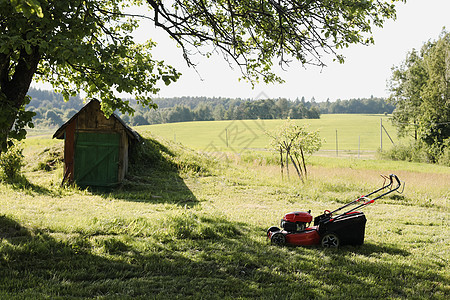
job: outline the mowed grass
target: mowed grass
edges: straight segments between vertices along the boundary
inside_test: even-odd
[[[236,120],[234,121],[209,121],[176,123],[142,126],[136,127],[139,132],[149,132],[155,135],[163,137],[169,140],[176,141],[194,149],[206,151],[222,151],[241,152],[247,149],[253,150],[269,148],[270,139],[264,132],[273,130],[284,122],[283,120]],[[388,116],[382,115],[340,114],[327,114],[318,119],[311,119],[293,120],[296,124],[307,125],[313,130],[319,130],[321,137],[324,141],[321,149],[335,155],[337,133],[338,150],[356,153],[359,149],[362,156],[366,150],[373,154],[382,145],[385,150],[393,145],[383,129],[383,142],[380,137],[380,126],[381,122],[395,143],[399,141],[396,135],[396,129],[392,126]]]
[[[62,175],[61,165],[48,172],[35,167],[62,146],[53,149],[49,140],[32,141],[33,150],[27,151],[26,181],[14,184],[0,183],[0,299],[75,298],[124,299],[255,299],[448,299],[450,295],[449,246],[449,224],[450,170],[422,164],[395,163],[372,160],[317,158],[311,161],[308,181],[303,185],[295,178],[292,169],[290,179],[281,179],[279,168],[266,157],[237,155],[217,155],[221,160],[193,151],[180,144],[153,137],[139,131],[148,139],[124,184],[116,189],[108,191],[92,191],[60,186]],[[273,246],[266,240],[265,231],[269,226],[277,225],[285,212],[310,210],[315,217],[327,209],[334,209],[380,186],[384,182],[379,175],[393,172],[406,182],[404,193],[383,198],[364,210],[368,220],[364,245],[359,247],[346,246],[339,249],[323,249],[318,246],[307,247]]]

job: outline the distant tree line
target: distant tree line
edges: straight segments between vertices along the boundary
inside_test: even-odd
[[[227,120],[260,119],[283,119],[287,118],[298,119],[315,119],[320,118],[320,113],[317,107],[313,107],[310,102],[292,101],[283,98],[277,99],[252,100],[221,98],[193,97],[182,97],[178,98],[156,99],[154,101],[158,106],[158,110],[145,110],[135,105],[136,112],[133,117],[125,116],[121,116],[125,121],[134,125],[155,124],[192,121]]]
[[[203,97],[179,97],[177,98],[159,98],[154,100],[158,106],[158,110],[145,110],[138,106],[134,106],[136,111],[134,116],[120,115],[126,122],[133,125],[139,125],[194,121],[221,120],[262,119],[319,119],[321,114],[337,114],[352,113],[381,114],[391,114],[395,107],[393,105],[386,103],[385,99],[372,97],[365,99],[356,99],[319,102],[315,101],[314,96],[310,101],[306,101],[304,97],[292,101],[284,98],[274,99],[251,100],[247,99],[213,98]]]
[[[33,124],[37,127],[60,126],[80,110],[84,105],[83,100],[78,96],[70,98],[67,102],[63,100],[63,96],[61,94],[53,92],[53,91],[30,88],[28,94],[31,98],[31,102],[27,105],[26,109],[32,111],[36,114],[33,118]]]
[[[292,101],[284,98],[255,100],[212,97],[179,97],[175,98],[157,98],[153,100],[158,106],[157,110],[144,109],[133,99],[128,99],[135,110],[134,116],[118,114],[127,124],[135,126],[143,125],[194,121],[227,120],[258,119],[319,119],[321,114],[340,113],[364,113],[373,114],[392,113],[394,107],[381,98],[358,99],[316,102],[314,97],[307,102],[304,97]],[[72,97],[68,102],[64,102],[61,95],[51,91],[32,89],[27,93],[33,98],[27,108],[37,113],[33,120],[36,126],[59,126],[69,119],[84,105],[80,97]]]
[[[369,98],[361,98],[346,100],[341,100],[339,99],[333,102],[328,101],[316,103],[319,109],[322,114],[353,114],[351,113],[360,114],[391,114],[395,108],[395,106],[389,103],[383,98],[377,98],[373,96]]]

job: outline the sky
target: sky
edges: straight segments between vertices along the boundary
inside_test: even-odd
[[[260,84],[253,87],[244,81],[238,80],[241,75],[238,69],[232,70],[226,61],[221,57],[204,58],[196,57],[197,69],[189,68],[182,57],[181,50],[162,32],[150,23],[143,23],[137,34],[137,40],[142,40],[149,37],[158,44],[153,53],[155,59],[163,60],[177,69],[183,74],[178,81],[167,86],[162,86],[157,97],[203,96],[214,97],[222,97],[250,99],[273,98],[284,97],[292,100],[303,97],[309,101],[313,96],[316,101],[359,98],[378,97],[386,97],[390,94],[387,88],[387,82],[391,75],[391,67],[400,65],[407,55],[413,48],[418,49],[428,40],[436,40],[444,27],[450,30],[450,0],[407,0],[407,4],[403,3],[397,3],[397,20],[387,20],[382,28],[374,27],[373,32],[375,44],[367,46],[359,45],[352,45],[340,52],[346,57],[345,64],[330,61],[325,69],[313,66],[302,67],[299,63],[293,64],[286,71],[280,70],[276,73],[286,81],[282,84]]]

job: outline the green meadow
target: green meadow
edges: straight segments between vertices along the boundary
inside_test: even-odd
[[[271,154],[237,150],[266,148],[268,141],[263,132],[279,124],[281,120],[198,122],[135,127],[145,140],[130,164],[130,172],[123,184],[111,190],[93,190],[61,185],[63,173],[61,158],[62,141],[51,140],[51,134],[39,132],[24,142],[25,163],[23,176],[12,182],[0,182],[0,299],[66,299],[70,298],[125,299],[448,299],[450,295],[450,272],[448,266],[450,255],[450,167],[349,157],[312,156],[308,161],[308,180],[303,184],[293,176],[282,178],[275,158],[271,159]],[[266,236],[266,228],[278,224],[285,213],[310,210],[315,217],[327,209],[334,209],[381,186],[383,179],[378,175],[396,173],[405,184],[404,192],[390,195],[363,209],[368,220],[363,246],[346,246],[336,249],[324,249],[319,246],[300,247],[271,245]],[[318,120],[300,120],[319,130],[326,140],[323,149],[333,151],[336,128],[342,140],[342,149],[357,150],[359,136],[362,150],[375,151],[379,146],[380,116],[345,115],[325,116]],[[228,148],[221,135],[225,130],[230,133]],[[387,131],[394,137],[394,129],[383,119]],[[233,129],[245,142],[232,137]]]
[[[146,132],[163,137],[169,140],[176,141],[194,149],[210,151],[229,151],[242,152],[246,150],[261,150],[269,147],[269,137],[264,133],[274,129],[282,124],[284,120],[235,120],[233,121],[211,121],[164,124],[140,126],[139,131]],[[396,131],[386,115],[334,114],[327,114],[318,119],[311,119],[293,120],[296,124],[307,125],[312,130],[319,130],[320,134],[323,139],[322,152],[331,155],[335,155],[337,137],[337,147],[339,151],[355,153],[359,151],[373,154],[382,146],[386,149],[392,146],[391,138],[394,143],[400,142],[396,135]],[[382,123],[390,137],[390,139],[383,129],[383,140],[381,141],[380,135]]]

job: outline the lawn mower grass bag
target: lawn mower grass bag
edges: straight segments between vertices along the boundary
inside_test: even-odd
[[[365,226],[367,220],[363,212],[352,212],[345,214],[341,215],[335,218],[331,218],[327,220],[322,220],[322,222],[318,224],[317,228],[320,236],[325,237],[325,240],[332,238],[337,239],[338,237],[340,245],[361,245],[364,243],[365,231]]]

